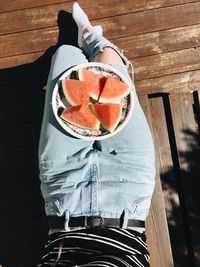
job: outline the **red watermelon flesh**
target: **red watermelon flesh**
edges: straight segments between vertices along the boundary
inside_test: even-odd
[[[71,79],[63,79],[62,82],[62,89],[65,97],[70,105],[74,106],[89,102],[89,95],[88,84],[85,82],[79,80]]]
[[[130,87],[125,83],[117,79],[110,76],[106,79],[106,80],[103,88],[101,92],[100,96],[98,100],[101,103],[109,103],[118,101],[123,98],[127,96],[130,92]]]
[[[72,106],[67,108],[62,112],[61,117],[63,119],[66,121],[75,125],[82,128],[98,130],[100,126],[100,122],[99,121],[93,114],[89,108],[88,104],[82,104],[84,105]]]
[[[91,104],[90,107],[92,111],[96,117],[100,122],[104,129],[105,129],[110,132],[113,132],[116,128],[121,118],[122,112],[122,105],[119,103],[102,104],[96,103],[98,104]]]
[[[93,72],[94,71],[80,69],[79,71],[78,69],[78,78],[82,81],[84,81],[88,83],[89,85],[89,92],[90,96],[95,100],[98,100],[100,94],[103,88],[105,81],[107,77],[104,75]]]

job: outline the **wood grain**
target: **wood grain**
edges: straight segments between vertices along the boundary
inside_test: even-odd
[[[155,77],[163,76],[175,73],[179,73],[196,70],[200,69],[200,47],[188,49],[171,52],[155,55],[147,57],[136,58],[134,61],[134,65],[135,79],[137,81]],[[36,40],[32,39],[32,43],[28,46],[34,48],[35,40],[37,44],[36,47],[36,51],[39,43],[44,50],[44,46],[48,43],[48,36],[46,40],[44,35],[43,38],[37,38]],[[13,49],[10,49],[10,53],[18,53],[20,51],[20,47],[15,47],[18,51],[13,52]],[[24,48],[25,52],[28,47],[24,43]],[[8,53],[8,48],[7,51]]]
[[[145,79],[167,75],[177,73],[175,74],[190,71],[196,70],[200,69],[200,46],[195,49],[194,48],[165,53],[147,57],[138,58],[134,60],[134,65],[135,79],[136,81]]]
[[[150,10],[142,12],[136,13],[131,13],[114,17],[105,18],[94,21],[95,24],[101,24],[105,32],[105,37],[113,39],[120,38],[132,35],[169,29],[179,27],[187,26],[192,25],[196,23],[200,23],[200,20],[198,15],[200,10],[200,3],[195,3],[182,5],[173,7],[169,7],[161,9]],[[21,49],[27,54],[27,47],[33,47],[32,52],[43,51],[49,46],[56,42],[52,37],[57,37],[57,32],[58,30],[56,26],[52,27],[47,31],[40,29],[44,26],[40,25],[39,29],[34,31],[17,33],[12,35],[2,35],[0,39],[0,43],[2,44],[0,48],[0,53],[1,57],[9,56],[19,54],[17,51],[16,45],[19,41],[23,45]],[[39,39],[39,35],[43,40],[47,38],[46,44],[42,46],[42,43]],[[33,45],[39,43],[40,49],[35,50]],[[42,20],[46,18],[43,13]],[[34,21],[38,21],[38,19],[34,19]],[[49,26],[53,26],[51,22]],[[159,19],[162,17],[162,20]],[[66,29],[67,31],[67,24]]]
[[[163,97],[153,97],[149,99],[149,105],[152,123],[153,133],[154,138],[156,146],[157,156],[157,162],[162,184],[163,195],[165,202],[165,209],[167,217],[168,225],[169,229],[170,237],[176,235],[176,239],[171,238],[171,242],[174,261],[177,263],[182,259],[179,258],[180,252],[180,243],[181,245],[181,249],[185,249],[186,254],[181,258],[188,262],[189,262],[188,258],[187,249],[185,238],[184,228],[179,197],[177,189],[176,180],[176,171],[174,168],[174,162],[172,156],[172,150],[171,143],[169,139],[170,131],[169,126],[170,128],[170,118],[164,105],[164,101]]]
[[[120,38],[115,40],[116,45],[124,50],[125,55],[129,58],[134,61],[138,57],[142,57],[159,54],[172,51],[183,50],[187,48],[196,47],[200,45],[200,27],[196,25],[184,27],[158,32],[144,34],[128,37]],[[3,47],[3,42],[0,46],[2,53],[3,58],[0,59],[0,67],[4,68],[31,62],[35,60],[44,53],[42,52],[33,52],[45,47],[45,48],[56,43],[57,31],[56,33],[56,37],[52,34],[51,29],[46,29],[46,34],[42,30],[40,33],[40,42],[34,44],[34,42],[30,40],[26,42],[25,50],[23,52],[28,53],[16,56],[8,56],[14,54],[14,49],[8,49],[12,47],[12,43],[8,42],[6,47]],[[15,44],[16,54],[21,52],[20,48],[21,42]],[[48,43],[41,46],[41,40]],[[35,33],[36,39],[38,35]]]
[[[116,38],[138,34],[164,30],[187,26],[200,23],[199,13],[200,7],[200,3],[198,2],[196,3],[186,4],[182,5],[163,8],[159,9],[147,10],[143,12],[132,13],[115,17],[115,19],[111,18],[103,19],[99,19],[97,23],[101,24],[106,31],[107,32],[106,37],[115,39]]]
[[[147,221],[147,243],[149,248],[150,254],[150,263],[152,267],[159,267],[163,266],[170,267],[174,266],[169,235],[168,231],[167,230],[167,222],[166,215],[164,207],[164,202],[162,190],[159,176],[157,176],[156,179],[156,183],[154,193],[152,198],[152,202],[150,212]],[[165,229],[165,231],[162,230]]]
[[[136,86],[138,94],[146,94],[162,92],[169,93],[194,92],[194,91],[199,89],[200,87],[200,70],[195,70],[197,71],[190,71],[177,74],[173,74],[160,77],[153,78],[141,80],[142,81],[136,81]]]
[[[0,13],[7,12],[29,8],[43,6],[47,6],[47,5],[59,3],[63,2],[67,2],[70,0],[61,1],[63,0],[36,0],[32,1],[22,0],[8,0],[5,2],[4,0],[0,0],[0,7],[1,5]]]
[[[172,115],[176,140],[180,169],[181,175],[178,183],[181,200],[181,205],[184,210],[185,227],[187,228],[187,241],[189,245],[191,261],[196,261],[196,266],[200,265],[199,253],[200,249],[199,240],[200,233],[199,224],[199,220],[197,215],[199,210],[199,200],[200,202],[199,192],[195,185],[199,183],[198,182],[200,176],[199,157],[200,159],[199,138],[199,133],[196,122],[194,117],[193,106],[193,97],[191,93],[184,93],[176,95],[170,95],[170,102],[172,111]]]
[[[138,57],[144,57],[152,55],[160,54],[179,50],[183,50],[189,48],[196,47],[200,45],[200,29],[199,25],[194,25],[167,30],[166,30],[143,34],[127,37],[116,39],[115,42],[116,45],[124,50],[127,57],[133,60]]]
[[[174,266],[173,261],[169,236],[166,215],[165,210],[165,206],[160,179],[159,172],[158,168],[157,173],[155,187],[150,210],[149,215],[147,219],[147,240],[148,248],[150,253],[151,267],[157,267],[164,266],[169,267]],[[153,133],[152,117],[150,113],[149,102],[149,98],[145,95],[141,95],[139,98],[140,103]],[[162,230],[165,229],[165,231]],[[159,198],[159,203],[158,201]]]
[[[51,46],[56,44],[58,39],[58,32],[56,27],[51,27],[46,30],[44,29],[18,33],[9,35],[4,35],[0,36],[0,43],[1,41],[0,50],[0,57],[4,57],[30,53],[35,52],[43,52],[48,48]]]
[[[97,2],[92,1],[88,0],[78,0],[79,4],[86,10],[88,8],[97,9],[98,13],[99,11],[103,13],[101,10],[104,6],[105,11],[103,12],[107,12],[106,8],[110,9],[113,7],[118,6],[117,12],[121,12],[122,10],[126,9],[127,3],[129,4],[129,8],[130,12],[137,12],[139,11],[151,9],[164,7],[178,5],[182,4],[187,3],[197,2],[197,0],[167,0],[169,1],[155,0],[150,1],[146,0],[134,0],[134,5],[131,0],[127,0],[122,6],[122,2],[119,0],[104,0]],[[33,2],[25,0],[9,0],[5,2],[4,0],[0,0],[0,7],[1,5],[0,13],[14,11],[23,9],[32,8],[43,6],[47,6],[48,9],[49,5],[56,4],[60,4],[67,3],[66,7],[67,6],[72,5],[74,1],[68,0],[62,1],[64,0],[36,0]]]

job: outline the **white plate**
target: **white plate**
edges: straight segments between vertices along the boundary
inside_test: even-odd
[[[61,119],[59,115],[63,109],[67,105],[59,91],[60,81],[63,79],[72,79],[75,72],[80,69],[85,69],[95,71],[95,72],[114,77],[124,82],[131,88],[132,86],[128,80],[123,74],[112,67],[108,65],[101,63],[88,63],[86,64],[81,64],[71,68],[64,73],[59,79],[55,86],[52,97],[52,105],[54,114],[58,122],[64,130],[75,137],[85,140],[101,140],[112,136],[122,130],[129,120],[131,116],[134,102],[133,91],[131,90],[130,94],[122,100],[123,107],[122,110],[122,117],[119,124],[115,130],[111,133],[106,132],[104,129],[100,129],[100,131],[81,128],[65,121]]]

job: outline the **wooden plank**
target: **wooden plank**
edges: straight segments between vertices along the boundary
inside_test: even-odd
[[[32,2],[25,0],[9,0],[5,2],[4,0],[0,0],[0,4],[1,8],[0,13],[3,12],[8,12],[18,10],[35,7],[44,6],[52,4],[55,4],[65,2],[63,3],[69,2],[74,3],[70,0],[64,0],[66,1],[58,0],[36,0]],[[166,2],[161,1],[163,0],[152,0],[151,2],[147,0],[135,0],[133,6],[131,1],[130,4],[131,12],[135,12],[144,10],[176,5],[187,3],[197,2],[197,0],[169,0]],[[85,9],[89,5],[94,5],[91,7],[97,8],[103,4],[107,4],[111,3],[111,5],[119,5],[119,9],[121,9],[121,1],[119,0],[110,1],[106,0],[102,0],[100,3],[96,2],[95,3],[90,1],[91,0],[79,0],[79,4]]]
[[[200,9],[200,2],[196,2],[198,3],[193,3],[176,6],[169,7],[158,9],[149,10],[141,12],[129,14],[118,16],[114,18],[99,19],[97,23],[101,24],[106,31],[106,37],[115,39],[120,38],[124,36],[128,36],[138,34],[170,29],[197,24],[200,23],[199,13]]]
[[[199,132],[197,128],[197,124],[194,117],[193,108],[193,96],[189,93],[184,93],[186,94],[170,95],[170,101],[174,126],[179,163],[180,167],[181,175],[179,182],[180,191],[182,204],[184,211],[185,221],[185,225],[187,232],[187,237],[189,246],[191,262],[192,262],[191,266],[195,265],[196,260],[196,266],[199,266],[200,262],[198,255],[200,249],[199,238],[200,234],[199,223],[200,223],[198,215],[199,213],[199,204],[200,200],[198,187],[199,183],[200,172],[199,161],[200,156],[199,141]]]
[[[25,54],[23,54],[15,56],[6,57],[2,58],[0,58],[0,69],[8,68],[12,67],[29,63],[33,63],[36,60],[45,53],[42,51],[40,52]],[[0,72],[1,74],[1,69]]]
[[[199,69],[194,71],[190,71],[182,73],[168,75],[160,77],[152,78],[134,82],[136,83],[136,85],[138,94],[147,94],[163,92],[164,93],[173,93],[188,92],[192,92],[199,89],[200,87],[200,73]]]
[[[181,27],[173,29],[160,31],[132,36],[116,39],[114,41],[116,45],[124,50],[128,58],[134,59],[138,57],[143,57],[158,54],[185,49],[195,47],[200,45],[200,29],[199,25],[193,25],[191,26]]]
[[[57,25],[57,19],[59,19],[63,18],[63,17],[60,12],[62,10],[70,10],[71,13],[71,4],[73,3],[67,3],[63,2],[65,3],[60,3],[52,5],[45,6],[39,7],[35,7],[30,9],[26,9],[14,11],[12,12],[2,13],[0,17],[1,35],[10,34],[12,33],[28,31],[36,29],[46,28]],[[66,26],[67,28],[67,23],[71,23],[70,24],[74,23],[71,14],[70,14],[66,12],[64,17],[69,18],[64,22],[66,22]]]
[[[147,243],[149,248],[150,254],[150,265],[153,267],[159,267],[161,266],[170,267],[174,266],[168,231],[166,215],[164,207],[164,200],[159,175],[156,178],[156,183],[154,193],[152,198],[152,202],[150,211],[149,215],[147,219]]]
[[[24,9],[29,8],[42,6],[46,5],[59,3],[63,2],[67,2],[70,0],[61,1],[63,0],[36,0],[32,1],[22,0],[8,0],[5,2],[4,0],[0,0],[0,7],[1,5],[0,13],[7,12]]]
[[[134,61],[134,65],[135,79],[137,81],[154,77],[158,77],[166,75],[175,74],[189,71],[198,70],[200,67],[200,47],[188,49],[177,51],[161,54],[151,56],[147,57],[136,58]],[[42,43],[42,38],[38,37],[38,41]],[[27,47],[26,44],[23,48],[26,52]],[[18,52],[20,52],[21,47],[18,47]],[[46,39],[43,44],[46,45]],[[36,48],[37,50],[37,44]],[[37,43],[37,39],[36,42]]]
[[[116,39],[114,41],[117,46],[123,49],[127,57],[133,60],[138,57],[143,57],[151,55],[157,54],[190,48],[194,47],[199,46],[200,42],[200,29],[198,25],[193,25],[191,26],[183,27],[164,31],[149,33],[133,36]],[[28,46],[24,52],[30,53],[11,57],[4,57],[0,59],[0,67],[4,68],[31,62],[35,60],[43,54],[43,52],[39,52],[31,53],[33,46]],[[36,42],[34,50],[40,50],[40,42],[38,45]],[[48,43],[55,43],[55,37],[49,35],[53,40]],[[46,39],[41,37],[45,43]],[[50,30],[46,29],[47,33]]]
[[[162,191],[159,173],[159,170],[157,170],[156,182],[154,192],[152,199],[150,211],[149,215],[147,219],[147,242],[150,254],[150,258],[151,266],[154,267],[167,266],[165,267],[174,266],[173,261],[170,241],[169,236],[167,223],[165,209],[164,199]],[[153,132],[151,118],[148,101],[149,103],[148,96],[144,95],[139,97],[140,102],[150,126]]]
[[[69,2],[59,3],[53,5],[41,6],[41,7],[18,10],[12,12],[2,13],[0,19],[1,30],[1,34],[15,33],[16,32],[42,28],[53,26],[57,25],[57,15],[60,10],[65,10],[71,13],[71,9],[73,1]],[[81,4],[91,20],[91,21],[96,20],[102,18],[113,16],[114,13],[116,17],[117,16],[134,12],[137,10],[133,4],[131,0],[123,1],[125,2],[113,0],[101,2],[100,4],[91,4],[91,1],[84,0]],[[168,8],[171,8],[171,12],[170,10],[169,13],[173,13],[175,9],[180,9],[180,11],[184,12],[184,8],[182,8],[182,5],[178,6],[166,7],[166,13]],[[187,3],[184,5],[188,6],[188,13],[190,13],[190,9],[193,9],[193,5],[199,8],[198,3]],[[136,16],[137,19],[141,18],[141,15],[133,14],[133,20]],[[142,16],[148,17],[148,13]],[[160,10],[161,14],[163,12],[161,8]],[[135,22],[133,25],[138,26]],[[145,8],[145,12],[149,8]],[[146,17],[143,23],[145,24]]]
[[[171,145],[169,139],[168,133],[169,129],[170,118],[167,112],[166,107],[163,102],[167,96],[159,97],[153,96],[149,100],[149,105],[152,123],[153,134],[156,146],[157,156],[157,162],[160,174],[162,186],[163,193],[165,202],[165,207],[168,223],[170,237],[171,241],[172,251],[175,264],[182,266],[181,264],[185,262],[189,265],[186,243],[184,233],[184,229],[179,198],[177,191],[176,180],[176,173],[174,169],[174,163],[172,159]],[[180,252],[184,248],[185,254],[180,259]]]
[[[94,24],[101,24],[105,32],[105,36],[109,38],[115,39],[137,34],[157,31],[186,26],[192,25],[196,23],[200,23],[200,20],[198,15],[200,10],[200,3],[196,2],[198,3],[193,3],[159,9],[150,10],[142,12],[135,13],[131,13],[114,17],[105,18],[96,20],[94,20]],[[51,27],[47,30],[45,29],[41,29],[25,32],[17,33],[10,35],[4,35],[0,36],[0,53],[1,57],[5,57],[19,54],[23,51],[23,53],[30,53],[30,48],[32,49],[31,53],[32,52],[44,51],[47,47],[56,43],[58,32],[57,27]],[[73,27],[73,26],[67,22],[66,22],[66,36],[70,33],[75,32],[68,28]],[[26,50],[29,46],[29,51]],[[37,43],[37,50],[35,47]],[[40,48],[38,51],[38,46]],[[162,17],[162,20],[159,19]],[[67,27],[68,23],[69,27]]]
[[[5,35],[0,36],[0,56],[3,57],[18,55],[22,53],[24,54],[32,52],[39,52],[44,51],[51,46],[56,44],[58,39],[58,32],[57,27],[51,27],[47,29],[41,29],[37,30],[18,33],[15,34]],[[70,29],[66,32],[66,37],[69,36],[68,34],[72,34],[72,35],[70,35],[70,41],[73,34]],[[76,29],[74,29],[75,34],[76,33]]]
[[[188,49],[161,54],[156,55],[147,57],[138,58],[134,60],[134,66],[135,78],[137,81],[154,77],[158,77],[171,74],[185,72],[194,70],[198,70],[200,67],[200,47],[195,48],[197,49]]]

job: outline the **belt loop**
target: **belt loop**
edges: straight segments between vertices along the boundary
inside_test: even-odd
[[[69,231],[69,221],[70,217],[69,210],[66,210],[64,213],[65,219],[64,223],[64,227],[65,231]]]
[[[121,228],[122,228],[126,229],[128,224],[128,217],[129,213],[128,209],[124,209],[122,215],[122,223]]]

